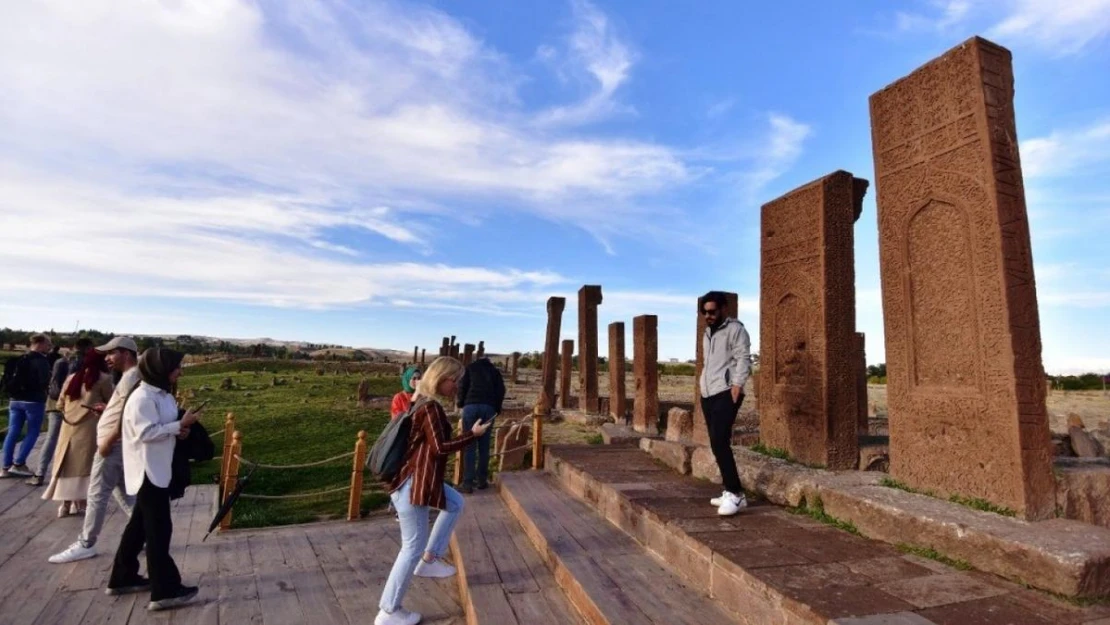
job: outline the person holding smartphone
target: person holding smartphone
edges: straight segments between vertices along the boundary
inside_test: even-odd
[[[455,575],[456,569],[441,559],[447,553],[450,538],[464,506],[463,497],[445,482],[447,460],[450,455],[469,446],[489,430],[489,422],[475,424],[470,430],[452,439],[452,426],[439,399],[453,401],[458,393],[458,381],[463,372],[463,366],[458,360],[448,357],[439,357],[430,365],[417,386],[408,445],[401,469],[391,483],[390,496],[399,518],[401,530],[401,548],[383,590],[374,625],[414,625],[420,622],[421,614],[402,609],[402,603],[414,575],[424,577],[443,578]],[[429,532],[429,517],[432,507],[441,510]]]
[[[122,440],[126,493],[136,496],[136,505],[120,540],[108,584],[108,595],[151,591],[147,610],[156,611],[185,605],[197,597],[198,587],[183,585],[180,573],[169,551],[173,528],[170,507],[170,491],[173,469],[173,457],[177,441],[200,417],[199,411],[190,410],[180,417],[173,392],[182,371],[183,353],[163,348],[150,348],[141,355],[138,366],[142,382],[129,398],[123,412]],[[138,557],[145,543],[148,578],[140,577]]]

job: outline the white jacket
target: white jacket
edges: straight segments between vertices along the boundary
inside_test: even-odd
[[[137,494],[146,476],[157,487],[165,488],[169,486],[172,472],[172,460],[180,425],[176,400],[171,394],[143,381],[130,397],[123,412],[122,445],[126,491],[130,495]]]
[[[699,389],[702,397],[707,398],[730,389],[731,386],[738,386],[743,389],[751,373],[750,338],[742,323],[733,318],[726,318],[720,328],[714,333],[707,327],[702,338],[703,342],[703,368],[699,384]]]

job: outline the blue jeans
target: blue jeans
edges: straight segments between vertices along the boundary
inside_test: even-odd
[[[54,454],[60,434],[60,430],[63,417],[62,413],[57,411],[49,411],[46,413],[48,420],[47,437],[40,449],[39,463],[36,475],[50,478]]]
[[[401,548],[383,590],[379,606],[385,612],[392,613],[401,607],[414,573],[423,553],[427,552],[438,558],[447,553],[450,538],[464,505],[462,495],[444,483],[446,509],[440,512],[429,534],[430,506],[415,506],[411,504],[411,477],[400,488],[391,494],[391,499],[399,517],[401,529]]]
[[[9,428],[3,447],[3,467],[8,468],[14,464],[24,465],[39,436],[45,413],[45,402],[12,401],[9,406]],[[15,454],[16,444],[26,424],[27,432],[20,447],[18,455]]]
[[[494,430],[492,422],[490,428],[478,439],[476,444],[471,444],[464,449],[463,468],[463,484],[474,486],[475,481],[475,467],[477,467],[477,483],[483,485],[488,482],[488,471],[490,456],[490,443]],[[485,404],[464,405],[462,415],[464,433],[469,432],[478,421],[492,421],[497,413],[493,406]]]

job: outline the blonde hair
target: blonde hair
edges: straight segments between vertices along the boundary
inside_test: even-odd
[[[465,370],[460,360],[449,357],[438,357],[429,365],[417,384],[413,398],[414,403],[417,397],[424,397],[433,399],[439,396],[438,387],[444,379],[459,378]]]

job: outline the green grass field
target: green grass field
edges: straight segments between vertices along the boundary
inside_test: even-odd
[[[223,430],[226,412],[233,412],[243,439],[242,457],[256,462],[279,465],[307,463],[353,451],[359,430],[366,430],[371,444],[390,418],[386,410],[358,410],[354,398],[361,375],[352,374],[316,374],[316,365],[309,363],[248,361],[187,367],[178,384],[186,406],[209,399],[201,421],[213,437],[219,455],[224,438],[214,436]],[[233,527],[239,528],[300,523],[345,517],[347,509],[347,492],[306,499],[274,501],[240,499],[233,511]],[[351,477],[351,458],[323,466],[288,470],[257,469],[243,493],[266,495],[285,495],[348,485]],[[376,377],[370,374],[371,395],[390,396],[400,388],[399,375]],[[219,459],[194,465],[193,484],[215,483],[220,467]],[[382,492],[363,495],[362,511],[385,507],[389,499]],[[235,386],[230,390],[220,390],[224,378],[231,378]],[[373,477],[366,475],[366,486],[373,485]]]

